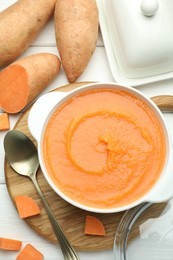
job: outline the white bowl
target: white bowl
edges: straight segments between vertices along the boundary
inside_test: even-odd
[[[65,200],[73,205],[85,210],[93,212],[106,213],[120,212],[133,207],[143,202],[161,202],[167,200],[173,196],[173,191],[172,187],[173,179],[173,164],[171,161],[173,157],[173,151],[168,131],[163,115],[154,103],[142,93],[135,89],[130,87],[114,84],[116,83],[91,83],[78,88],[77,89],[67,93],[63,92],[52,92],[44,95],[36,101],[30,111],[28,119],[28,124],[30,132],[37,141],[38,145],[38,154],[41,168],[45,177],[49,184],[55,192]],[[84,91],[84,90],[101,89],[101,88],[106,89],[104,88],[117,89],[124,90],[134,95],[146,103],[155,114],[160,122],[165,136],[166,148],[166,158],[164,167],[160,176],[152,188],[152,189],[139,199],[127,205],[114,208],[96,208],[87,206],[79,203],[66,196],[53,182],[48,173],[46,169],[43,157],[43,152],[42,145],[44,137],[44,132],[47,124],[50,118],[54,112],[63,102],[72,97]]]

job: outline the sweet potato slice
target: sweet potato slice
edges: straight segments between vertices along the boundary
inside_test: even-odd
[[[11,129],[10,128],[10,126],[9,117],[7,113],[0,113],[0,131],[3,131]]]
[[[93,216],[87,215],[86,218],[85,227],[85,231],[83,232],[87,235],[92,235],[105,236],[106,232],[105,234],[105,229],[103,223],[97,218]]]
[[[37,204],[31,197],[25,196],[19,195],[21,196],[17,196],[14,198],[15,200],[16,205],[20,218],[25,218],[33,216],[40,214],[40,209]]]
[[[16,259],[17,260],[43,260],[44,258],[43,254],[30,244],[27,244],[19,254]]]
[[[55,30],[57,47],[59,51],[63,67],[68,79],[71,83],[76,81],[76,80],[82,73],[85,69],[88,64],[95,49],[98,35],[98,11],[97,6],[95,0],[85,1],[87,0],[57,0],[55,8],[55,13],[54,17],[55,23]]]
[[[15,62],[0,72],[0,108],[8,113],[17,113],[21,111],[25,107],[33,101],[49,84],[58,74],[60,69],[60,60],[56,55],[48,53],[40,53],[38,54],[30,55]]]
[[[20,240],[16,240],[8,238],[0,237],[0,249],[3,250],[17,251],[21,249],[22,243]]]
[[[14,61],[17,57],[23,53],[34,40],[52,15],[55,7],[56,0],[19,0],[0,13],[0,67],[7,65]]]

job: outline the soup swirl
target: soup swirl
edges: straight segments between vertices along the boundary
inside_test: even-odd
[[[165,160],[166,146],[163,131],[159,121],[152,110],[142,101],[133,95],[123,90],[111,89],[97,89],[84,92],[73,97],[64,102],[53,114],[48,123],[45,131],[43,145],[43,154],[45,163],[48,173],[55,184],[65,195],[77,202],[90,207],[99,208],[112,208],[126,205],[133,202],[138,199],[150,190],[160,176]]]

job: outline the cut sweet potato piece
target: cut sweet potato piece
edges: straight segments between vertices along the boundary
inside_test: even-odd
[[[7,113],[0,113],[0,131],[3,131],[11,129],[10,128],[9,118]]]
[[[48,53],[40,53],[38,54],[30,55],[15,62],[0,72],[0,108],[8,113],[17,113],[19,112],[33,101],[49,84],[57,75],[59,73],[60,65],[60,60],[56,55]]]
[[[15,199],[15,201],[20,218],[25,218],[40,214],[40,209],[37,204],[31,197],[25,196],[17,196],[13,199]]]
[[[1,237],[0,240],[0,249],[4,250],[17,251],[21,249],[22,243],[20,240],[16,240],[8,238]]]
[[[87,215],[86,218],[85,229],[84,233],[88,235],[93,235],[104,236],[106,235],[104,226],[102,222],[97,218],[93,216]]]
[[[43,254],[40,252],[34,247],[30,244],[27,244],[19,254],[16,259],[17,260],[43,260],[44,258]]]

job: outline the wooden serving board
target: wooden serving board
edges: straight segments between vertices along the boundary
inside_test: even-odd
[[[99,214],[87,212],[79,209],[69,204],[59,197],[51,188],[46,181],[40,169],[39,168],[37,176],[38,182],[43,193],[55,216],[69,240],[76,250],[83,251],[95,251],[112,249],[116,229],[124,213],[125,212],[110,214]],[[45,210],[37,193],[30,179],[19,175],[11,168],[5,159],[5,173],[7,186],[9,194],[15,206],[14,197],[18,195],[24,195],[32,197],[38,204],[41,209],[41,214],[37,216],[32,217],[25,219],[26,223],[34,230],[44,238],[49,240],[54,243],[58,243],[58,242],[52,228]],[[105,227],[106,231],[106,236],[102,237],[85,235],[84,232],[84,228],[86,215],[92,215],[98,217],[103,223]],[[15,129],[23,132],[29,137],[36,143],[29,131],[27,124],[27,120],[30,108],[25,111],[16,124],[14,128]],[[69,91],[73,89],[88,83],[89,82],[79,83],[70,84],[53,91]],[[155,213],[160,212],[159,205],[155,207]],[[133,237],[139,232],[137,231],[134,232],[136,233],[131,236]]]

